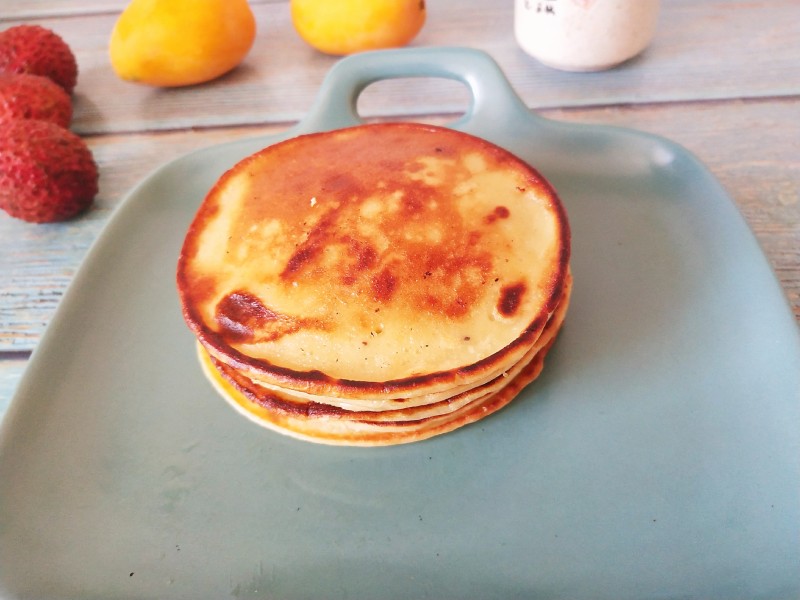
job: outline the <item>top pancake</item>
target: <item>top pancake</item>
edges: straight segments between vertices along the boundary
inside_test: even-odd
[[[412,396],[476,382],[513,365],[537,339],[561,296],[569,255],[569,231],[563,208],[551,187],[534,169],[506,151],[474,136],[439,127],[389,122],[302,136],[270,146],[238,163],[221,178],[205,198],[189,230],[179,260],[177,281],[185,318],[205,348],[219,360],[271,385],[335,397]]]

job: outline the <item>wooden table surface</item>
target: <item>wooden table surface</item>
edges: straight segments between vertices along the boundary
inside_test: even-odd
[[[800,318],[800,4],[795,0],[664,0],[655,41],[642,56],[615,69],[598,73],[564,73],[542,66],[519,49],[513,35],[513,0],[428,0],[428,21],[413,46],[469,46],[485,50],[496,60],[527,105],[538,114],[557,120],[626,126],[672,138],[700,158],[722,184],[757,236],[785,291],[796,318]],[[61,224],[31,225],[0,214],[0,415],[4,413],[31,354],[86,253],[111,214],[132,187],[155,168],[190,151],[229,140],[285,130],[305,115],[327,70],[339,59],[318,53],[305,44],[293,30],[287,1],[251,1],[258,25],[257,41],[242,66],[215,82],[188,88],[156,89],[123,82],[114,75],[107,57],[108,38],[124,0],[0,0],[0,30],[21,23],[35,23],[55,30],[72,47],[79,64],[72,129],[87,141],[100,168],[100,191],[93,208],[78,219]],[[470,98],[462,85],[445,79],[386,80],[369,87],[359,99],[359,112],[363,118],[397,118],[444,123],[466,109]]]

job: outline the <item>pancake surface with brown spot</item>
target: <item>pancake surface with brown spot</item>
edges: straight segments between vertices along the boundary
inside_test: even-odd
[[[211,356],[267,385],[337,398],[407,398],[462,387],[497,376],[523,357],[541,333],[560,298],[569,258],[569,226],[559,199],[542,176],[512,154],[479,138],[444,128],[406,123],[361,126],[299,137],[270,146],[237,164],[219,180],[202,204],[188,232],[179,261],[177,283],[186,321]]]
[[[198,342],[198,354],[203,371],[220,395],[242,415],[261,426],[298,439],[331,445],[370,446],[384,446],[416,442],[449,432],[484,418],[504,407],[515,398],[523,388],[537,378],[543,369],[546,356],[560,329],[569,304],[572,277],[568,275],[564,292],[557,309],[548,322],[541,336],[523,359],[489,385],[479,386],[468,393],[455,395],[448,401],[407,409],[350,412],[322,404],[300,400],[289,393],[260,389],[237,372],[231,370],[211,357]]]
[[[510,378],[516,378],[534,358],[542,361],[549,345],[553,342],[562,325],[568,307],[571,290],[571,277],[568,277],[563,296],[541,335],[522,359],[506,371],[489,381],[467,389],[453,388],[448,396],[440,400],[434,398],[423,404],[403,402],[386,403],[377,398],[357,403],[348,400],[324,398],[298,394],[289,390],[268,389],[251,380],[244,374],[209,356],[199,343],[198,353],[208,375],[213,381],[223,379],[228,381],[220,385],[225,389],[234,388],[237,392],[225,395],[230,402],[232,394],[243,398],[230,403],[246,407],[256,405],[272,413],[280,413],[297,418],[328,420],[354,420],[372,422],[401,421],[415,421],[448,414],[507,386]]]

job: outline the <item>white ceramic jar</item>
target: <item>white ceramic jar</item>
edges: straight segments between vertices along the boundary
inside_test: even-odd
[[[659,0],[515,0],[515,35],[518,43],[526,52],[544,64],[558,69],[572,71],[595,71],[611,68],[637,55],[646,48],[654,36],[659,9]]]

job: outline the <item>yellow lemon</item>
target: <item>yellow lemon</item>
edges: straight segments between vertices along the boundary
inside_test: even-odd
[[[245,58],[255,39],[256,27],[255,18],[246,0],[133,0],[120,15],[111,34],[109,53],[112,67],[121,79],[150,85],[167,87],[191,85],[212,80],[233,69]]]
[[[311,46],[325,53],[336,55],[345,55],[361,51],[403,46],[409,43],[420,31],[426,19],[425,0],[291,0],[290,4],[292,21],[299,35]]]

